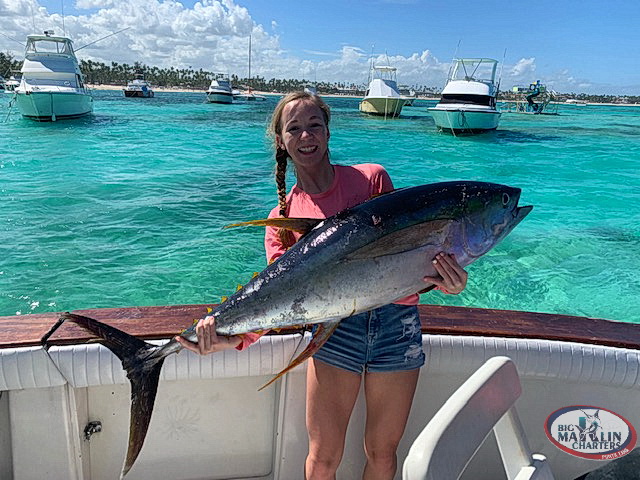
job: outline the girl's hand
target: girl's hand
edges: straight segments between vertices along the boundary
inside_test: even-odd
[[[467,282],[468,274],[458,263],[454,254],[446,254],[442,252],[435,256],[432,262],[439,276],[435,277],[424,276],[424,282],[433,284],[439,287],[447,293],[454,294],[458,294],[462,292],[466,286]]]
[[[176,336],[175,339],[185,348],[199,354],[204,355],[236,347],[241,343],[242,339],[240,336],[225,336],[217,335],[215,328],[215,318],[212,316],[207,316],[200,320],[196,326],[196,333],[198,338],[198,342],[194,343],[181,336]]]

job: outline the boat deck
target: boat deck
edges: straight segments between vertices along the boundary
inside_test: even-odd
[[[584,317],[528,312],[434,305],[419,305],[423,333],[436,334],[519,338],[537,338],[636,349],[640,349],[640,328],[634,324]],[[191,325],[194,320],[203,316],[212,305],[185,305],[74,310],[73,313],[89,316],[144,339],[168,339]],[[34,346],[40,345],[42,340],[55,325],[61,312],[0,317],[0,349]],[[77,325],[67,321],[56,330],[47,341],[52,345],[65,345],[91,342],[97,339]],[[293,333],[295,329],[285,329],[279,333]]]

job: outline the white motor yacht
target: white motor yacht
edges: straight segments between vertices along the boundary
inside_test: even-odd
[[[15,77],[17,76],[11,75],[8,79],[4,80],[4,87],[5,93],[13,94],[20,83],[20,76],[18,73],[18,78]]]
[[[143,73],[137,73],[134,79],[128,82],[127,86],[123,89],[125,97],[129,97],[150,98],[154,97],[154,92],[151,86],[145,79]]]
[[[54,36],[54,31],[46,31],[44,35],[28,35],[25,53],[25,59],[21,70],[22,76],[20,84],[15,90],[17,106],[22,115],[28,118],[44,121],[53,121],[63,118],[72,118],[90,114],[93,110],[93,100],[89,90],[86,86],[75,55],[72,42],[68,37]]]
[[[311,83],[309,83],[304,86],[304,92],[313,95],[318,95],[316,85]]]
[[[212,103],[230,104],[233,103],[233,94],[230,80],[227,74],[216,74],[209,87],[206,93],[207,97],[207,102]]]
[[[498,61],[492,59],[484,58],[460,58],[454,60],[447,83],[441,93],[441,99],[436,106],[428,109],[439,129],[456,133],[462,132],[471,133],[493,130],[497,128],[501,114],[496,108],[496,99],[498,92],[498,86],[495,79]]]
[[[372,68],[371,80],[363,98],[359,105],[359,111],[369,114],[384,116],[396,116],[400,115],[402,108],[405,104],[406,100],[399,92],[396,79],[396,68],[391,66],[386,65],[378,66],[374,65]]]

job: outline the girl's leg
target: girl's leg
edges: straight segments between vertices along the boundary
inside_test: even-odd
[[[365,450],[367,461],[363,475],[363,480],[390,480],[394,478],[397,467],[397,460],[396,451],[405,429],[417,384],[420,368],[411,370],[391,372],[365,373],[365,392],[367,416],[365,430]]]
[[[357,398],[360,386],[361,378],[359,374],[335,367],[313,358],[309,360],[307,375],[306,420],[309,439],[309,451],[305,464],[305,479],[310,480],[333,480],[341,460],[343,454],[346,432],[350,416]]]

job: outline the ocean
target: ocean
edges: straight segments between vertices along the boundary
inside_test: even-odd
[[[81,119],[42,124],[22,118],[16,108],[8,109],[10,95],[0,94],[0,316],[91,308],[206,303],[217,303],[266,266],[261,228],[223,229],[229,223],[265,217],[276,202],[272,152],[265,130],[278,96],[252,105],[218,105],[205,103],[205,93],[156,93],[155,99],[126,99],[120,91],[94,91],[94,115]],[[384,164],[397,187],[452,180],[471,180],[503,183],[522,188],[521,205],[534,204],[534,210],[501,244],[468,268],[469,284],[460,296],[432,292],[421,296],[423,303],[556,313],[640,323],[640,107],[562,105],[557,116],[538,116],[504,113],[497,132],[458,137],[438,132],[426,108],[435,103],[419,99],[396,119],[370,117],[358,112],[358,98],[325,98],[332,109],[330,150],[333,162],[343,164],[370,162]]]

